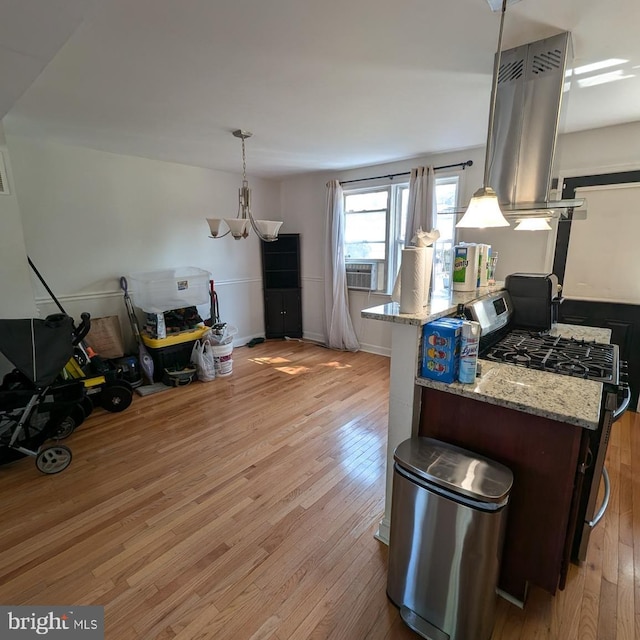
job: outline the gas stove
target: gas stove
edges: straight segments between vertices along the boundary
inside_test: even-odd
[[[513,329],[493,345],[486,348],[480,357],[487,360],[504,363],[607,383],[618,384],[618,349],[616,345],[599,343],[518,329]]]
[[[480,342],[480,358],[553,373],[583,378],[613,385],[619,385],[619,351],[617,345],[583,340],[570,337],[560,337],[544,331],[522,328],[513,328],[514,306],[507,290],[501,290],[474,300],[466,305],[464,311],[466,316],[480,323],[482,331]]]

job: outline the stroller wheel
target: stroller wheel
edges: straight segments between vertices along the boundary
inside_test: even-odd
[[[42,473],[49,474],[55,474],[60,472],[67,468],[71,462],[72,456],[71,450],[67,447],[62,445],[55,445],[43,449],[37,454],[35,462],[37,467]]]
[[[119,412],[124,410],[131,404],[133,394],[130,387],[122,385],[118,382],[104,387],[100,395],[100,403],[103,408],[112,412]]]
[[[52,439],[57,440],[61,440],[67,438],[73,433],[75,429],[81,425],[85,418],[85,413],[82,405],[76,403],[71,409],[67,415],[61,419],[53,432]]]

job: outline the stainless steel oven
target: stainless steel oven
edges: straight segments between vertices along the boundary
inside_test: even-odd
[[[619,361],[619,350],[617,345],[552,335],[547,331],[523,328],[513,328],[514,304],[507,290],[502,290],[476,299],[465,306],[465,315],[481,323],[480,358],[497,362],[536,369],[559,375],[570,375],[603,383],[603,393],[598,429],[588,433],[583,460],[579,469],[581,489],[576,496],[575,513],[575,534],[571,543],[571,560],[584,561],[586,554],[590,532],[603,517],[609,502],[610,492],[609,476],[604,464],[613,423],[622,416],[628,407],[632,394],[625,380],[626,363]],[[598,504],[600,482],[604,483],[604,497],[602,503]]]

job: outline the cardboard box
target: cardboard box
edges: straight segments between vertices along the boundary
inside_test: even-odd
[[[463,320],[454,318],[442,318],[423,325],[421,357],[421,377],[432,379],[447,383],[454,382],[457,378],[459,365],[460,343],[460,337]]]

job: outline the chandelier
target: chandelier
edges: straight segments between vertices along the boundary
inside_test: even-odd
[[[504,19],[507,4],[519,1],[517,0],[502,0],[500,25],[497,52],[495,59],[491,94],[487,140],[485,152],[484,177],[482,187],[475,192],[463,217],[455,226],[461,228],[480,228],[510,226],[505,218],[500,208],[496,192],[488,184],[493,133],[501,54]],[[487,0],[494,11],[498,7],[497,0]]]
[[[266,242],[272,242],[278,240],[278,231],[283,223],[281,221],[259,220],[254,219],[251,210],[251,190],[248,185],[246,174],[245,140],[253,135],[249,131],[239,130],[232,131],[234,136],[241,139],[242,143],[243,176],[242,185],[239,190],[239,203],[238,212],[235,218],[207,218],[211,234],[209,237],[216,239],[222,238],[230,233],[236,240],[249,237],[249,224],[260,239]],[[227,230],[221,234],[220,229],[222,221],[227,226]]]

